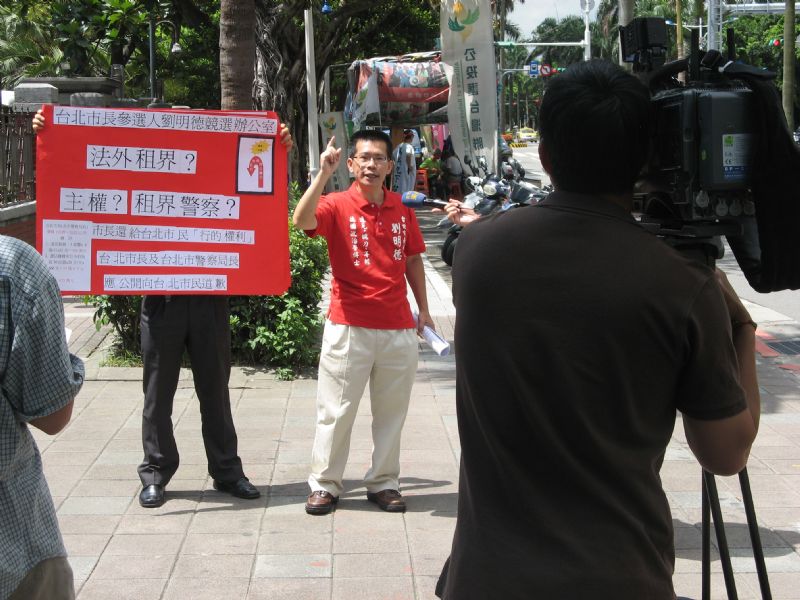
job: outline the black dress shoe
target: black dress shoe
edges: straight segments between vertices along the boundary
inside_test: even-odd
[[[246,477],[244,477],[235,482],[227,482],[214,480],[213,485],[214,488],[219,491],[229,493],[234,496],[245,499],[256,499],[261,495],[258,489],[253,485],[249,481]]]
[[[154,508],[162,506],[165,501],[165,493],[164,486],[156,484],[152,484],[143,488],[139,495],[139,502],[142,507],[149,508]]]

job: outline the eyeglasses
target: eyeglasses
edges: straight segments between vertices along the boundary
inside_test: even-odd
[[[353,157],[360,165],[366,165],[372,160],[376,165],[381,166],[388,162],[388,157],[383,155],[362,155],[354,155]]]

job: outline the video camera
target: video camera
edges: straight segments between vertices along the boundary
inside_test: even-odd
[[[720,236],[725,235],[739,264],[752,287],[761,292],[800,287],[800,251],[794,230],[792,240],[786,240],[788,232],[778,234],[773,226],[776,219],[789,217],[789,213],[778,215],[773,194],[781,190],[765,182],[764,147],[770,145],[769,136],[791,139],[773,81],[775,74],[735,62],[733,31],[728,30],[727,57],[714,50],[700,53],[698,30],[692,30],[690,56],[665,65],[667,46],[666,21],[660,18],[637,18],[620,30],[623,61],[633,63],[633,71],[650,90],[654,114],[653,149],[636,187],[635,210],[641,214],[641,224],[677,247],[702,248],[709,264],[723,255]],[[780,162],[800,164],[800,154],[794,143],[773,148],[771,152],[780,152]],[[791,195],[797,195],[796,170],[791,179],[783,179],[777,187],[791,188]],[[685,82],[678,80],[679,73],[685,73]]]

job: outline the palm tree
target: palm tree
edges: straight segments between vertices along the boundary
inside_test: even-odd
[[[4,89],[13,89],[21,78],[61,74],[61,65],[64,60],[63,52],[53,39],[50,29],[33,20],[24,19],[7,7],[0,7],[0,78],[0,83]]]
[[[513,33],[513,29],[509,31],[507,18],[509,13],[513,12],[515,5],[515,0],[493,0],[492,3],[493,14],[495,15],[496,31],[500,40],[505,40],[505,33]],[[524,0],[517,0],[519,4],[524,4]],[[509,36],[515,39],[518,37],[518,33],[516,37],[513,35]]]
[[[219,37],[220,57],[221,108],[231,110],[248,110],[253,108],[253,96],[255,53],[255,32],[256,16],[254,0],[220,0],[220,33]]]
[[[549,43],[568,41],[578,41],[583,39],[584,27],[584,22],[582,17],[575,15],[571,15],[559,20],[548,18],[543,20],[533,33],[533,41]],[[584,52],[581,47],[549,46],[542,46],[533,49],[533,55],[543,55],[543,63],[557,64],[559,67],[582,61]]]
[[[787,2],[785,5],[784,22],[784,37],[783,70],[782,103],[788,126],[791,131],[794,131],[794,110],[795,88],[795,66],[796,62],[795,47],[795,7],[793,2]]]

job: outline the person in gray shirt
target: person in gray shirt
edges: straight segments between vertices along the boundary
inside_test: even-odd
[[[43,473],[41,456],[29,428],[30,424],[50,435],[55,435],[67,425],[72,413],[74,399],[85,380],[83,362],[68,352],[60,290],[40,256],[30,245],[16,239],[0,235],[0,548],[0,549],[0,597],[12,600],[61,600],[75,598],[73,578],[56,518],[54,505]]]

